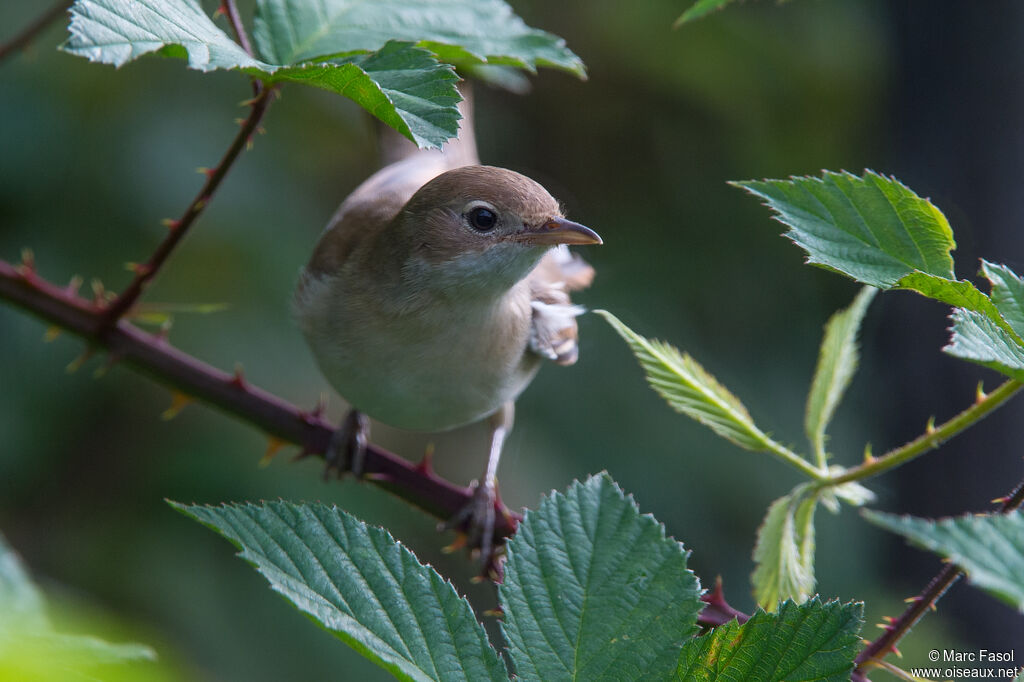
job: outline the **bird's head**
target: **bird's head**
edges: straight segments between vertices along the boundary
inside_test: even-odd
[[[527,275],[547,250],[558,244],[599,244],[603,241],[593,230],[564,218],[558,203],[540,184],[516,172],[490,166],[468,166],[445,172],[422,186],[404,206],[395,223],[403,242],[411,246],[405,268],[406,274],[422,286],[455,289],[471,288],[483,292],[505,290]]]

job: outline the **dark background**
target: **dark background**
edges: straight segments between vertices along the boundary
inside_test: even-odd
[[[1024,270],[1019,183],[1024,165],[1024,6],[1017,2],[822,0],[743,4],[674,32],[670,26],[687,2],[512,2],[528,23],[562,35],[589,66],[589,81],[543,70],[525,98],[478,86],[478,132],[483,160],[533,175],[565,203],[571,217],[600,231],[606,246],[585,250],[599,274],[594,287],[578,298],[591,308],[608,308],[641,333],[668,340],[691,353],[745,402],[760,427],[803,451],[803,406],[824,321],[857,293],[854,283],[806,265],[767,211],[725,181],[868,168],[895,175],[946,212],[958,240],[957,275],[974,278],[980,256]],[[152,643],[181,680],[367,679],[386,676],[291,609],[215,535],[169,509],[163,499],[203,502],[284,498],[329,501],[391,531],[459,586],[480,610],[494,606],[493,588],[468,584],[473,571],[463,555],[442,555],[434,522],[370,486],[321,482],[317,463],[288,464],[288,451],[267,468],[256,467],[267,443],[253,428],[196,405],[171,422],[158,419],[171,400],[167,390],[121,367],[95,380],[96,360],[70,376],[64,369],[84,348],[72,337],[43,344],[44,324],[0,306],[0,528],[58,603],[114,615],[132,638]],[[163,236],[162,218],[177,216],[202,182],[194,168],[214,165],[233,135],[249,85],[237,74],[189,72],[180,61],[149,57],[117,71],[57,52],[64,29],[54,25],[28,52],[0,63],[0,257],[15,261],[24,245],[33,247],[42,275],[60,281],[76,273],[119,289],[130,279],[123,263],[143,259]],[[180,315],[170,337],[177,346],[225,369],[241,362],[250,381],[300,405],[311,406],[326,387],[287,312],[297,271],[337,203],[376,166],[373,126],[352,104],[326,93],[289,85],[264,122],[267,133],[242,157],[209,209],[147,295],[149,302],[227,302],[228,310],[209,316]],[[582,360],[570,369],[547,367],[523,396],[499,476],[509,506],[535,506],[542,494],[604,469],[692,550],[691,566],[707,586],[720,574],[733,605],[749,611],[750,552],[765,508],[799,479],[769,456],[739,450],[667,408],[648,388],[624,345],[597,316],[581,318]],[[908,292],[878,296],[864,325],[861,369],[831,431],[836,462],[853,465],[869,440],[878,454],[919,434],[931,414],[943,421],[967,405],[980,378],[993,388],[999,377],[944,355],[948,309]],[[933,516],[985,510],[1021,478],[1023,405],[1018,400],[935,452],[869,484],[883,510]],[[846,507],[839,516],[818,512],[817,584],[823,596],[867,600],[869,639],[881,615],[895,615],[940,567],[938,560],[867,524]],[[905,666],[926,665],[924,651],[945,646],[1005,650],[1024,641],[1021,617],[985,594],[960,584],[902,645]],[[478,476],[486,450],[486,430],[480,426],[434,437],[440,473],[462,482]],[[35,1],[0,5],[0,41],[41,11]],[[377,427],[374,440],[412,459],[429,440]],[[332,394],[330,413],[339,418],[343,404]]]

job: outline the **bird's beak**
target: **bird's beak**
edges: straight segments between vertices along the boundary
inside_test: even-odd
[[[532,245],[551,245],[566,244],[570,245],[603,244],[602,239],[596,232],[585,226],[561,217],[554,217],[536,226],[531,226],[514,236],[515,240]]]

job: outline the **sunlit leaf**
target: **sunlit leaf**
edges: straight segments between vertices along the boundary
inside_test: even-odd
[[[802,602],[813,594],[815,585],[814,564],[814,516],[817,500],[816,496],[805,496],[798,491],[773,501],[759,530],[753,556],[756,566],[752,576],[755,597],[759,605],[772,611],[779,602],[788,599]]]
[[[721,436],[742,447],[755,451],[769,449],[770,440],[754,423],[746,409],[739,400],[706,371],[690,356],[663,342],[648,339],[636,333],[610,313],[600,310],[596,313],[605,318],[627,343],[641,365],[651,386],[671,407],[709,427]]]
[[[805,422],[805,429],[813,450],[824,460],[825,446],[825,433],[837,407],[856,370],[858,362],[857,333],[867,308],[877,291],[875,287],[864,287],[849,307],[834,314],[827,324],[820,349],[818,362],[807,403]]]
[[[679,27],[684,23],[703,17],[715,11],[720,10],[735,0],[698,0],[678,18],[675,23],[675,27]]]
[[[687,682],[785,682],[797,680],[804,682],[848,682],[854,666],[854,660],[861,647],[860,632],[863,624],[861,603],[842,604],[836,601],[824,603],[815,598],[800,605],[788,601],[781,605],[777,613],[767,613],[759,608],[743,626],[732,621],[683,645],[675,678]]]

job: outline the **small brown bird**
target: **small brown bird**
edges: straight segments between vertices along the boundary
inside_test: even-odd
[[[492,441],[486,472],[476,486],[474,504],[449,525],[468,524],[472,541],[479,541],[485,562],[490,559],[496,496],[496,472],[503,442],[512,425],[514,401],[530,382],[544,358],[565,366],[577,361],[577,316],[583,309],[570,303],[569,291],[589,286],[594,270],[566,248],[568,244],[601,244],[601,238],[592,230],[565,218],[557,201],[538,183],[511,170],[479,165],[469,121],[469,100],[463,104],[463,132],[442,151],[416,151],[373,174],[340,205],[301,274],[293,302],[297,319],[326,379],[354,408],[336,435],[328,463],[360,474],[368,429],[364,414],[400,429],[437,432],[490,418]]]

